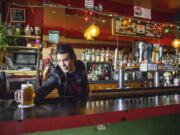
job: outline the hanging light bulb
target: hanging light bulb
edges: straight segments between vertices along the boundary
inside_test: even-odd
[[[90,34],[92,37],[96,37],[100,34],[100,30],[98,26],[96,25],[90,25],[88,29],[89,29],[90,33]]]
[[[180,46],[180,40],[178,39],[174,39],[172,43],[172,46],[175,48],[179,48]]]
[[[93,38],[90,33],[89,29],[88,29],[84,32],[84,36],[86,40],[93,40]]]
[[[92,40],[95,38],[93,37],[97,37],[100,33],[100,30],[98,26],[93,24],[89,26],[84,33],[84,36],[86,40]]]

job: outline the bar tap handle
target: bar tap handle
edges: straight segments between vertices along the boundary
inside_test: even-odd
[[[163,49],[163,46],[160,46],[159,49],[159,61],[162,62]]]
[[[139,45],[139,56],[140,54],[139,59],[139,63],[143,62],[142,61],[142,57],[143,45],[141,42]]]
[[[155,56],[156,58],[155,53],[155,47],[153,47],[152,57],[152,61],[151,59],[152,63],[155,63]]]
[[[118,47],[117,49],[116,47],[115,52],[114,65],[114,70],[118,69],[117,68],[118,55]]]
[[[148,44],[148,63],[151,63],[151,53],[152,45],[150,44]]]
[[[146,46],[148,45],[144,46],[144,51],[143,58],[147,63],[148,61],[148,46]]]

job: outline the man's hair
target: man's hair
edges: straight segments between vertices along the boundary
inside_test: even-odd
[[[73,57],[76,61],[76,56],[72,47],[68,44],[64,44],[66,43],[58,45],[55,53],[57,54],[55,55],[60,54],[68,53],[71,59],[73,59]]]

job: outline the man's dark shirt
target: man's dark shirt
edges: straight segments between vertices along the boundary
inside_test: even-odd
[[[57,88],[58,90],[59,97],[73,97],[78,99],[82,99],[87,97],[89,92],[88,83],[87,77],[86,70],[84,63],[80,61],[75,61],[76,70],[74,73],[68,74],[70,73],[65,73],[61,70],[59,66],[58,66],[52,71],[51,76],[44,85],[39,88],[35,91],[36,96],[35,99],[39,99],[44,97],[50,93],[54,88]]]

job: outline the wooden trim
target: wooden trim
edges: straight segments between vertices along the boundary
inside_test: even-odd
[[[113,46],[117,46],[117,41],[112,41],[98,40],[88,41],[84,39],[78,38],[72,38],[61,36],[59,38],[59,42],[74,44],[81,44],[96,45],[106,45]],[[130,42],[122,42],[118,44],[120,45],[118,46],[131,47],[132,47],[132,43]],[[47,41],[48,42],[49,37],[47,36],[49,35],[43,35],[43,41]]]

